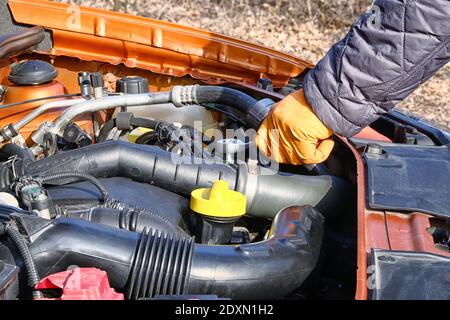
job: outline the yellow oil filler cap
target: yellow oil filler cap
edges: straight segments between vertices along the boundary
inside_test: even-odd
[[[229,184],[223,180],[218,180],[213,183],[212,188],[203,188],[197,189],[191,192],[190,208],[195,212],[209,217],[226,218],[240,217],[246,213],[246,197],[239,192],[229,189]]]

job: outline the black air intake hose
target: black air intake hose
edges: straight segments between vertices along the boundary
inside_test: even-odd
[[[232,188],[246,195],[247,199],[247,213],[262,217],[273,217],[276,212],[289,205],[311,205],[315,206],[328,217],[332,214],[340,211],[341,206],[351,204],[352,186],[344,180],[330,175],[314,176],[305,176],[289,174],[275,174],[267,169],[260,167],[250,170],[246,164],[239,165],[237,169],[225,164],[205,164],[202,159],[196,159],[188,158],[178,162],[174,154],[153,146],[137,145],[120,141],[109,141],[57,154],[30,164],[25,170],[27,175],[45,175],[62,171],[71,171],[84,172],[97,177],[127,177],[140,182],[150,183],[165,189],[184,195],[189,195],[192,190],[203,187],[210,187],[213,182],[219,179],[226,180]]]
[[[44,276],[67,269],[71,265],[82,267],[95,267],[106,271],[112,286],[122,292],[127,292],[129,298],[151,297],[163,294],[215,294],[221,297],[244,299],[278,298],[287,295],[298,287],[307,277],[316,265],[323,235],[323,217],[313,207],[289,207],[278,213],[273,223],[268,238],[262,242],[231,246],[212,246],[194,243],[191,239],[155,232],[134,233],[76,219],[62,218],[50,222],[39,230],[34,229],[35,235],[29,235],[33,240],[30,245],[30,251],[40,274]]]
[[[49,174],[63,171],[82,172],[92,175],[98,178],[119,177],[126,177],[139,182],[149,183],[168,190],[186,195],[196,188],[208,186],[214,181],[221,179],[229,181],[232,189],[236,186],[236,170],[227,165],[219,164],[205,165],[200,158],[199,164],[190,164],[176,163],[172,158],[175,154],[163,150],[157,147],[144,145],[138,145],[121,141],[107,141],[101,143],[53,155],[29,165],[26,169],[26,174],[44,176]],[[192,162],[191,158],[183,160]]]
[[[183,237],[188,237],[188,234],[179,226],[170,221],[165,217],[151,210],[144,208],[140,208],[132,205],[114,201],[115,202],[110,202],[100,207],[90,209],[67,211],[64,215],[69,218],[76,218],[117,228],[135,232],[141,232],[146,228],[151,228],[164,231],[164,232],[176,234]]]
[[[194,255],[189,284],[189,293],[215,294],[221,297],[228,297],[236,299],[268,299],[281,298],[295,290],[309,275],[316,265],[320,251],[323,232],[323,216],[312,207],[301,207],[295,206],[283,209],[275,217],[267,240],[255,243],[233,246],[219,246],[195,245]]]
[[[30,245],[30,250],[39,272],[43,277],[66,269],[71,265],[82,267],[95,267],[106,271],[110,282],[113,287],[123,292],[130,290],[131,297],[135,291],[145,293],[150,292],[149,297],[160,293],[171,294],[181,294],[186,291],[186,286],[189,274],[193,244],[192,239],[175,235],[168,236],[157,233],[145,231],[141,234],[75,219],[61,218],[55,220]],[[167,281],[170,285],[166,286]]]
[[[188,292],[188,288],[194,250],[194,243],[192,239],[181,238],[176,236],[158,232],[144,232],[141,238],[135,254],[127,285],[127,298],[134,300],[143,297],[153,297],[157,295],[165,295],[182,294]]]

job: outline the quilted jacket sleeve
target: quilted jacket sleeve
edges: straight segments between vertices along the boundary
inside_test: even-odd
[[[345,38],[333,45],[326,55],[305,77],[304,86],[306,98],[316,114],[328,128],[345,136],[352,136],[378,118],[380,114],[389,111],[395,103],[404,99],[450,60],[450,0],[376,0],[372,11],[362,15],[353,25]]]

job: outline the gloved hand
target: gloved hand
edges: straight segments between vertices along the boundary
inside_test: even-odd
[[[256,137],[256,143],[258,147],[266,156],[271,157],[276,161],[280,163],[293,164],[310,164],[323,162],[327,159],[333,148],[334,143],[331,137],[334,132],[327,128],[318,118],[314,113],[305,98],[303,88],[291,94],[273,106],[270,112],[261,124]]]

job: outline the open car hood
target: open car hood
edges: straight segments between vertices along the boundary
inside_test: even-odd
[[[254,83],[262,76],[268,76],[276,87],[283,85],[292,77],[297,76],[313,65],[307,61],[264,47],[206,31],[177,24],[114,12],[40,0],[8,0],[8,6],[16,23],[31,25],[40,25],[52,33],[53,42],[52,47],[47,53],[56,56],[66,56],[79,58],[86,61],[94,61],[106,62],[117,65],[122,63],[128,67],[145,69],[154,72],[178,77],[188,75],[198,79],[210,81],[234,81]]]

